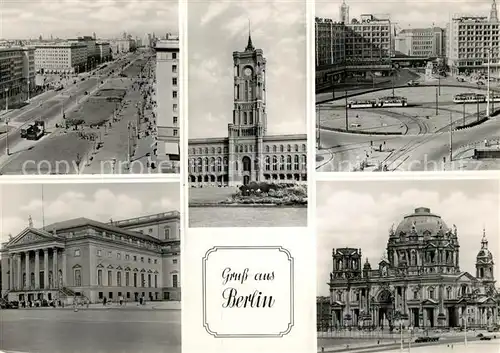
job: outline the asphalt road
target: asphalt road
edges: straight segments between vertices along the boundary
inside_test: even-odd
[[[77,84],[72,84],[57,92],[51,91],[33,99],[30,104],[18,110],[8,113],[9,125],[13,127],[8,134],[8,139],[6,134],[0,135],[0,167],[4,167],[8,162],[5,154],[7,142],[11,153],[15,153],[24,148],[17,148],[15,147],[26,145],[26,141],[20,137],[20,133],[19,129],[24,124],[30,123],[35,120],[44,120],[49,130],[52,120],[62,118],[63,107],[66,112],[71,107],[77,105],[80,100],[85,97],[85,91],[89,92],[96,89],[101,82],[110,76],[112,70],[117,70],[128,61],[135,59],[139,54],[129,55],[127,60],[121,59],[108,63],[106,68],[98,71],[94,71],[84,74],[85,80],[81,81],[80,77],[76,78]],[[36,143],[31,143],[32,148],[36,148]]]
[[[112,353],[161,353],[181,353],[181,311],[151,310],[144,311],[106,310],[78,311],[44,309],[46,310],[0,310],[0,350],[21,352],[54,353],[97,353],[101,352]]]

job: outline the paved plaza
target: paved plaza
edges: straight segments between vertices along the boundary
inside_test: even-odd
[[[96,353],[100,352],[119,353],[157,353],[161,352],[170,353],[181,353],[181,310],[160,310],[132,309],[99,310],[87,310],[83,309],[78,311],[59,309],[32,309],[4,310],[0,311],[0,351],[51,353]]]

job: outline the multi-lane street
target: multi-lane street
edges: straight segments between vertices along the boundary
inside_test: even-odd
[[[151,62],[151,55],[147,52],[138,52],[129,54],[109,63],[104,68],[81,74],[59,91],[50,91],[34,98],[23,108],[4,113],[1,120],[4,129],[8,129],[9,133],[0,135],[0,174],[61,174],[94,173],[101,172],[100,167],[88,168],[97,153],[96,135],[99,140],[99,153],[120,161],[125,165],[128,158],[127,148],[133,156],[136,142],[128,132],[125,136],[116,132],[123,129],[128,130],[127,124],[133,120],[137,127],[134,131],[134,136],[141,124],[137,120],[137,110],[135,106],[141,98],[136,82],[141,81],[144,67]],[[110,105],[109,100],[102,99],[102,110],[97,103],[97,113],[107,114],[105,118],[113,123],[97,131],[90,121],[77,127],[62,128],[64,120],[78,113],[83,115],[83,119],[90,119],[93,112],[87,108],[95,104],[96,93],[102,90],[114,90],[127,93],[122,102],[122,114],[113,114],[114,105],[105,113],[104,105]],[[22,139],[19,130],[35,121],[45,121],[46,135],[37,141]],[[149,139],[150,153],[153,149],[153,140]],[[133,140],[131,147],[127,139]],[[95,138],[88,138],[91,134]],[[140,147],[143,154],[144,147]],[[142,140],[140,146],[145,144]]]
[[[483,147],[487,144],[495,146],[500,135],[500,121],[494,117],[480,125],[462,130],[455,130],[456,126],[477,121],[476,104],[465,106],[454,104],[452,97],[459,92],[481,92],[477,85],[458,83],[454,78],[442,81],[440,89],[434,81],[428,82],[422,81],[420,87],[396,88],[396,94],[408,97],[409,105],[414,103],[416,107],[349,110],[348,114],[355,127],[346,126],[344,115],[345,103],[341,100],[321,104],[319,124],[321,128],[318,133],[317,138],[320,145],[317,156],[317,171],[347,171],[366,170],[371,171],[381,167],[385,170],[426,171],[457,170],[479,170],[496,169],[500,165],[494,160],[474,160],[470,158],[475,147]],[[391,88],[371,94],[362,94],[348,99],[372,99],[374,95],[384,96],[391,95]],[[432,98],[437,89],[441,92],[438,105],[439,115],[435,115],[436,103]],[[403,134],[385,134],[369,132],[386,129]],[[486,104],[477,105],[480,116],[485,116]],[[357,126],[367,126],[366,131],[356,132],[365,128]],[[350,131],[339,131],[347,127]],[[325,98],[317,96],[317,101]]]

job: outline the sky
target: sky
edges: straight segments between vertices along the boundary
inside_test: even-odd
[[[218,137],[227,137],[227,124],[232,122],[233,98],[233,65],[232,52],[237,51],[244,51],[248,40],[248,23],[250,19],[253,45],[262,50],[267,61],[267,101],[268,135],[274,135],[299,133],[303,134],[307,133],[306,120],[306,2],[297,0],[272,0],[220,1],[188,1],[188,62],[189,94],[188,98],[189,110],[189,138]]]
[[[495,263],[494,274],[498,279],[500,275],[499,208],[499,181],[479,180],[467,180],[413,181],[359,181],[317,182],[317,295],[328,296],[329,292],[327,284],[332,266],[331,249],[345,247],[361,248],[364,263],[368,257],[373,270],[377,267],[385,251],[392,223],[395,229],[404,216],[412,213],[416,207],[429,207],[432,213],[439,215],[448,227],[457,226],[460,249],[460,270],[469,272],[475,277],[475,259],[480,248],[484,226]]]
[[[96,183],[88,184],[43,184],[43,213],[42,209],[42,184],[16,184],[0,185],[0,243],[8,241],[10,233],[14,237],[28,226],[29,215],[32,217],[34,227],[41,228],[45,218],[45,225],[76,218],[84,217],[103,222],[118,220],[172,211],[180,211],[180,190],[179,183],[173,182],[169,183],[112,183],[100,184]]]
[[[178,0],[0,0],[0,39],[24,39],[41,37],[49,39],[52,34],[54,38],[66,38],[87,35],[91,35],[94,31],[98,38],[110,39],[122,36],[124,31],[142,39],[146,33],[154,33],[160,37],[164,37],[167,32],[178,34]]]
[[[402,29],[424,27],[431,27],[433,23],[437,26],[444,27],[449,20],[450,16],[454,14],[467,14],[489,16],[492,0],[386,0],[379,1],[373,0],[346,0],[346,4],[350,6],[350,19],[355,18],[359,19],[361,14],[390,14],[391,21],[396,23],[396,28]],[[315,13],[316,17],[324,17],[339,20],[339,10],[342,0],[316,0]]]

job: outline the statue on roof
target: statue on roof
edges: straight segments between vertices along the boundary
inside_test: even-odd
[[[454,223],[453,225],[453,231],[454,235],[457,235],[457,227]]]
[[[31,215],[29,215],[28,220],[28,225],[31,229],[33,226],[33,221]]]

